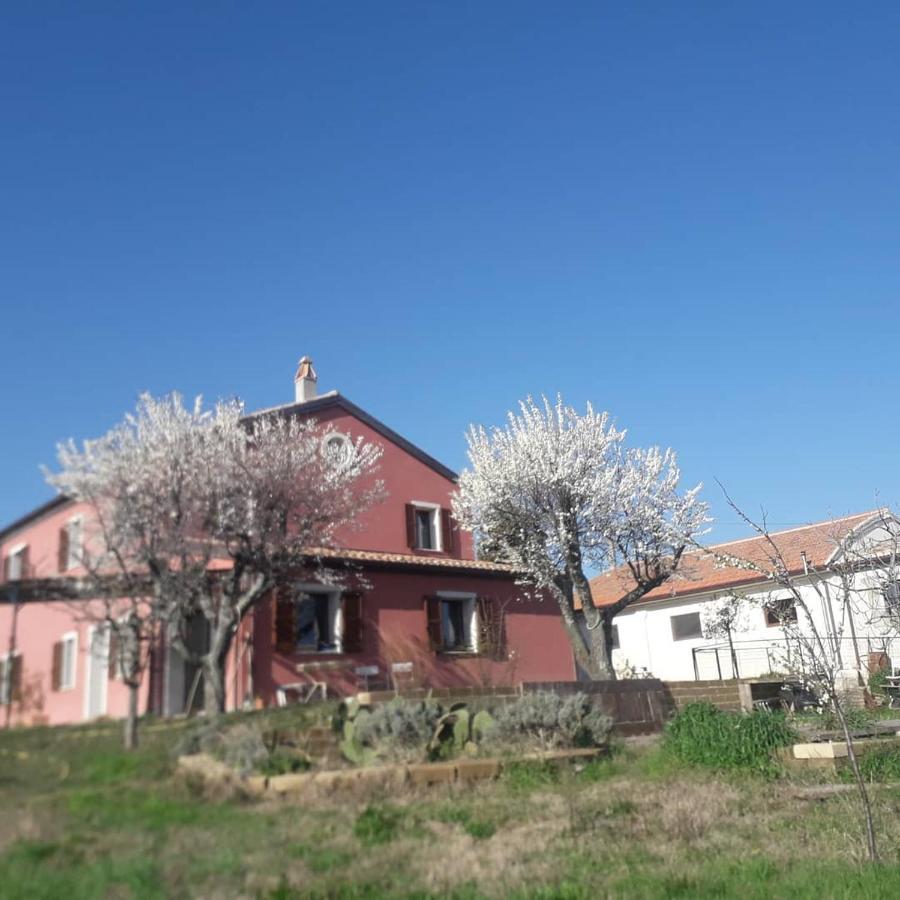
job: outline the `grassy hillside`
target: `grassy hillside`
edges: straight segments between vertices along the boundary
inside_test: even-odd
[[[301,805],[283,801],[246,802],[203,799],[172,778],[174,750],[185,724],[148,726],[137,754],[122,753],[115,725],[0,732],[0,896],[7,898],[166,897],[532,897],[537,898],[652,897],[900,897],[900,868],[895,865],[900,838],[900,791],[881,789],[876,800],[886,864],[875,868],[857,865],[860,851],[856,812],[851,795],[813,802],[793,799],[787,782],[743,776],[720,777],[674,765],[655,748],[625,751],[576,771],[530,766],[515,767],[498,782],[471,788],[433,789],[390,796],[340,795]],[[279,714],[285,718],[324,716],[328,711],[292,710]]]

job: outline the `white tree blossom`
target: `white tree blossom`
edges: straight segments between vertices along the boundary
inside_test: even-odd
[[[238,402],[223,402],[205,411],[199,397],[189,409],[177,394],[160,399],[142,395],[135,412],[104,436],[78,446],[72,441],[58,447],[59,470],[47,479],[65,495],[91,504],[99,556],[93,568],[98,575],[124,575],[144,582],[146,617],[166,625],[167,637],[185,658],[203,667],[205,706],[210,713],[224,709],[224,666],[237,626],[250,608],[280,582],[312,570],[323,579],[336,577],[317,564],[316,551],[335,548],[337,530],[352,525],[357,516],[383,495],[383,486],[372,474],[381,454],[380,447],[359,440],[339,456],[326,450],[328,432],[313,421],[274,412],[247,418]],[[199,615],[208,623],[208,648],[200,654],[188,648],[187,634],[190,622]]]
[[[590,405],[582,416],[558,398],[554,405],[545,397],[540,405],[528,398],[517,413],[509,412],[505,428],[471,427],[467,435],[470,466],[460,477],[454,511],[462,526],[474,530],[481,551],[516,568],[522,581],[555,596],[578,661],[594,677],[615,678],[611,657],[613,616],[672,576],[689,541],[700,533],[707,520],[707,505],[698,499],[699,487],[679,493],[680,474],[673,450],[624,448],[625,432],[615,429],[608,413],[595,411]],[[594,607],[586,571],[607,569],[623,564],[631,578],[621,597],[608,607]],[[587,636],[578,626],[578,607],[582,608]]]
[[[739,594],[719,598],[704,603],[701,609],[701,624],[703,636],[707,639],[725,638],[728,643],[731,661],[733,677],[739,678],[739,668],[734,643],[734,634],[746,630],[749,625],[749,606]]]

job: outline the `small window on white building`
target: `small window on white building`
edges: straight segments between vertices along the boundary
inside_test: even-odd
[[[885,616],[893,618],[900,616],[900,581],[891,581],[883,586],[882,591],[882,595],[884,603]]]
[[[619,632],[617,625],[613,625],[611,630],[612,632],[612,649],[619,649],[620,645]]]
[[[781,627],[785,624],[797,623],[798,619],[797,609],[792,598],[781,599],[770,602],[764,608],[764,616],[767,627]]]
[[[670,618],[673,641],[696,639],[703,638],[700,614],[699,612],[692,612],[673,616]]]

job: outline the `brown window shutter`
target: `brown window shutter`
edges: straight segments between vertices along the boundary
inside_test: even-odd
[[[3,560],[3,564],[2,579],[4,583],[9,581],[10,561],[10,557],[8,554]]]
[[[286,588],[278,588],[274,593],[272,605],[273,643],[277,652],[285,654],[290,654],[294,652],[296,645],[296,603],[292,592]]]
[[[59,529],[58,560],[58,571],[62,573],[66,571],[68,566],[69,546],[69,531],[67,525]]]
[[[443,647],[443,639],[441,613],[441,602],[439,597],[431,596],[425,598],[427,632],[431,651],[440,651]]]
[[[417,549],[416,532],[415,507],[408,503],[405,507],[407,540],[407,544],[410,549]]]
[[[53,643],[52,652],[51,685],[51,690],[56,691],[60,691],[63,657],[63,643],[60,641]]]
[[[496,600],[486,597],[477,597],[478,639],[478,654],[497,660],[505,659],[505,623],[503,614]]]
[[[118,636],[115,630],[111,628],[109,636],[108,667],[108,678],[113,679],[117,678],[118,666],[119,645]]]
[[[23,660],[22,654],[16,654],[9,662],[10,666],[9,695],[11,701],[19,701],[22,697],[22,682]]]
[[[442,533],[442,543],[443,553],[453,554],[455,549],[454,544],[455,531],[450,510],[443,507],[440,512]]]
[[[30,549],[27,544],[21,551],[21,574],[20,578],[23,580],[27,579],[30,575]]]
[[[342,636],[342,652],[350,654],[363,653],[363,617],[362,594],[358,592],[349,592],[343,594],[341,599],[343,631]]]

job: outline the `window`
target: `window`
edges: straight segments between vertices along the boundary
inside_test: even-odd
[[[52,689],[56,691],[69,690],[74,689],[76,682],[77,658],[77,632],[71,632],[64,635],[60,641],[56,642],[53,646],[52,673],[51,677]]]
[[[300,593],[295,600],[295,649],[301,652],[338,652],[338,643],[336,606],[333,595],[323,594]]]
[[[27,577],[28,571],[28,549],[27,545],[22,545],[9,552],[4,561],[4,575],[6,581],[16,581]]]
[[[324,437],[323,442],[323,448],[325,457],[331,461],[337,466],[341,466],[349,461],[353,451],[353,446],[350,440],[346,435],[336,432],[331,432]]]
[[[613,624],[612,629],[612,649],[619,649],[620,646],[618,626]]]
[[[438,504],[415,501],[406,505],[407,544],[412,549],[439,552],[452,553],[455,545],[455,530],[449,509],[441,508]]]
[[[17,698],[21,685],[22,658],[20,653],[8,654],[0,658],[0,705],[7,705]]]
[[[764,607],[765,622],[768,627],[780,627],[784,624],[796,623],[798,620],[797,610],[792,599],[788,598],[773,601]]]
[[[60,530],[59,539],[59,571],[64,572],[75,568],[81,564],[83,551],[82,522],[81,516],[68,521]]]
[[[436,549],[436,530],[434,524],[435,515],[433,510],[416,509],[415,513],[416,531],[416,548],[431,550]]]
[[[359,653],[363,651],[363,594],[355,591],[340,593],[336,590],[303,585],[293,585],[280,588],[274,593],[272,609],[273,643],[277,653],[288,655],[314,653]]]
[[[672,616],[670,620],[673,640],[676,641],[703,638],[700,615],[699,611],[689,613]]]
[[[447,594],[426,598],[429,640],[432,649],[441,652],[476,653],[479,649],[479,631],[478,604],[475,596]]]

